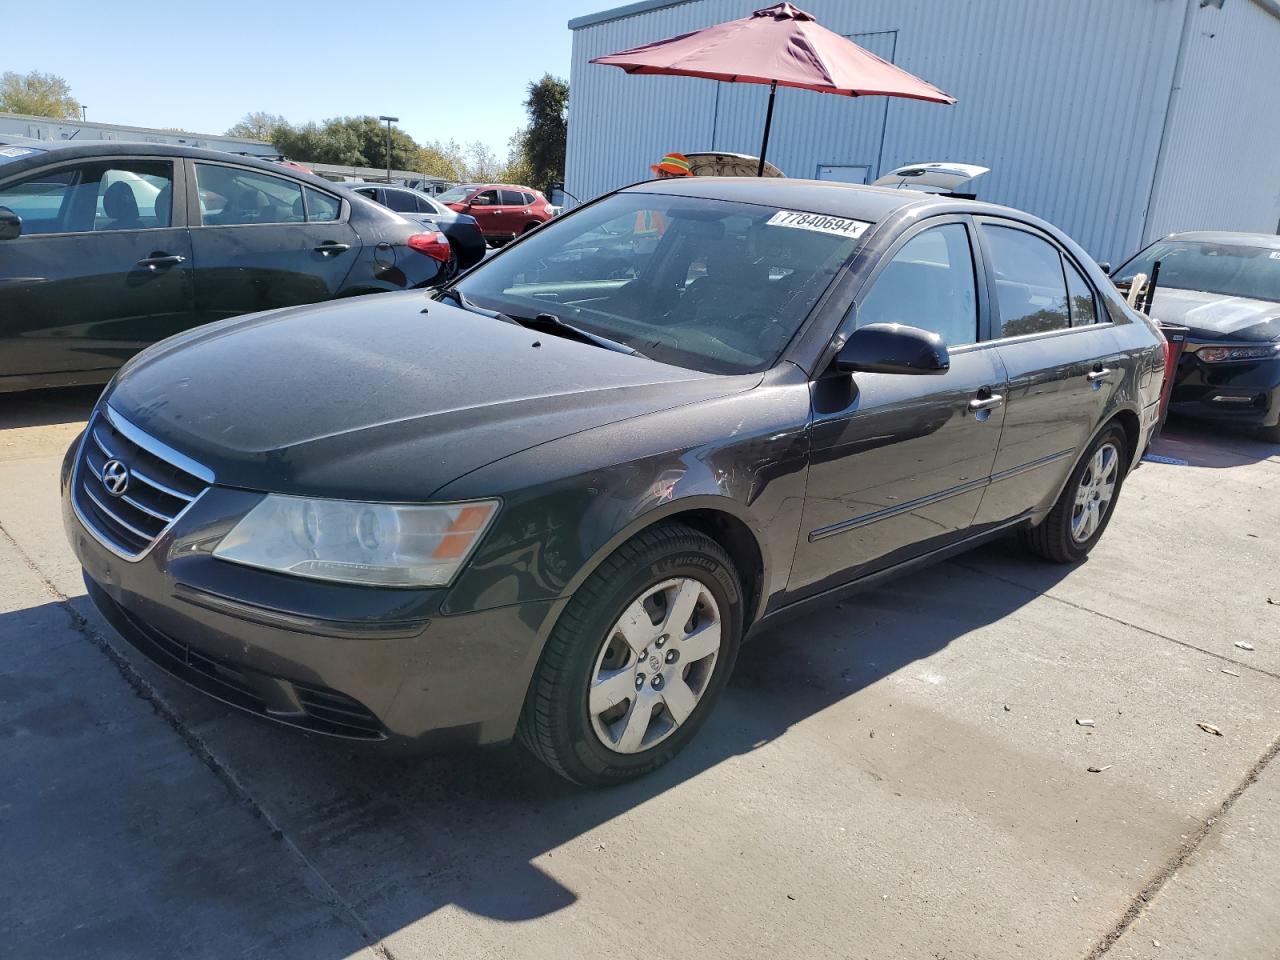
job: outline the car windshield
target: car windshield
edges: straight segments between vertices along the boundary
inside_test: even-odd
[[[1176,240],[1166,240],[1155,243],[1118,269],[1113,276],[1116,282],[1130,282],[1137,273],[1150,274],[1154,263],[1158,260],[1161,266],[1157,284],[1161,287],[1208,292],[1217,294],[1280,302],[1280,250],[1260,246]]]
[[[465,277],[457,287],[477,305],[526,320],[547,313],[580,328],[627,345],[655,360],[715,373],[755,372],[772,366],[835,275],[856,249],[869,224],[844,218],[736,202],[629,192],[618,194],[553,221]]]
[[[464,185],[451,188],[443,193],[439,194],[436,198],[440,203],[453,203],[463,201],[476,188]]]
[[[37,153],[46,152],[40,148],[20,145],[8,145],[0,144],[0,165]]]

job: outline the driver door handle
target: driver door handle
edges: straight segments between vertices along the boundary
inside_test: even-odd
[[[1093,370],[1087,374],[1087,380],[1091,383],[1107,379],[1110,375],[1112,371],[1108,368],[1102,368]]]
[[[994,409],[1002,405],[1004,401],[1004,396],[997,394],[993,394],[987,397],[970,399],[968,406],[970,410],[975,412]]]
[[[150,257],[141,259],[136,262],[136,266],[143,267],[154,272],[161,268],[176,265],[185,262],[186,257],[179,255],[170,255],[158,254]]]

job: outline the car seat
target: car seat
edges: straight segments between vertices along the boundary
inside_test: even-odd
[[[111,222],[101,229],[109,230],[137,229],[142,227],[136,197],[130,185],[124,181],[117,181],[109,186],[103,196],[103,211]]]

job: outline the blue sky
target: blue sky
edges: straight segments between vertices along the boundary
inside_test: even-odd
[[[358,3],[317,0],[302,3],[274,0],[181,0],[173,5],[105,5],[99,0],[49,0],[43,3],[4,3],[4,49],[0,70],[52,72],[65,78],[93,121],[184,129],[204,133],[222,133],[250,110],[282,114],[294,122],[363,114],[399,116],[402,128],[417,140],[485,141],[502,157],[510,134],[523,122],[524,85],[548,71],[568,80],[571,40],[566,24],[572,17],[618,5],[607,0],[496,0]]]

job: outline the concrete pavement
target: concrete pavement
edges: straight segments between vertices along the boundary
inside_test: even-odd
[[[994,545],[780,628],[744,650],[729,694],[686,754],[652,778],[614,790],[585,793],[559,781],[515,747],[404,762],[365,757],[242,717],[189,691],[134,655],[89,608],[57,518],[56,465],[93,398],[86,392],[0,399],[0,864],[0,955],[24,956],[519,957],[977,957],[1260,957],[1280,955],[1277,749],[1280,744],[1280,604],[1280,545],[1280,449],[1179,427],[1159,449],[1189,465],[1145,464],[1127,483],[1111,528],[1090,561],[1073,569],[1036,564],[1013,543]]]

